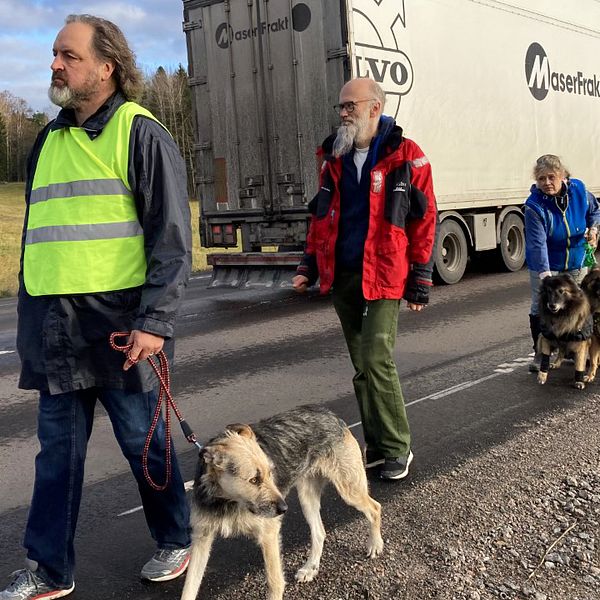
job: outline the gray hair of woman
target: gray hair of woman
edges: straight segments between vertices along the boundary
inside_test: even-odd
[[[560,175],[560,176],[568,179],[570,177],[570,173],[559,157],[551,154],[546,154],[539,157],[536,162],[533,171],[533,176],[536,181],[539,176],[548,173],[555,173]]]
[[[117,89],[123,93],[127,100],[136,100],[140,98],[143,90],[143,75],[136,65],[135,56],[120,28],[110,21],[102,18],[87,14],[70,14],[65,20],[66,24],[77,22],[89,25],[94,31],[91,44],[93,52],[100,61],[112,61],[115,65],[115,70],[113,76],[117,85]]]

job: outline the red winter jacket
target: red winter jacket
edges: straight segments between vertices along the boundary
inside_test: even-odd
[[[364,248],[363,271],[363,296],[368,300],[405,298],[409,302],[427,304],[433,265],[432,253],[434,244],[437,220],[437,211],[429,162],[421,150],[412,140],[402,137],[402,130],[396,126],[384,143],[379,159],[371,171],[369,226]],[[333,136],[329,136],[318,153],[325,157],[320,178],[320,189],[309,205],[311,216],[304,257],[296,273],[307,276],[311,285],[319,276],[321,293],[327,293],[333,285],[340,205],[340,181],[343,161],[330,155]]]

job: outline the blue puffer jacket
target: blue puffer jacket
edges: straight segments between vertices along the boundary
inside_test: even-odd
[[[584,235],[587,228],[600,223],[600,208],[595,197],[587,191],[582,181],[575,179],[569,179],[560,194],[561,198],[566,195],[564,213],[559,206],[557,197],[545,195],[540,189],[533,185],[525,205],[526,259],[528,268],[539,273],[547,271],[564,271],[582,268],[585,256],[585,240]]]

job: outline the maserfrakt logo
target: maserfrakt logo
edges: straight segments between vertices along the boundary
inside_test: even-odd
[[[235,30],[225,22],[221,23],[217,28],[215,34],[216,42],[219,47],[226,50],[233,42],[239,42],[257,37],[257,36],[287,31],[290,27],[290,18],[287,16],[270,22],[261,22],[260,27],[244,28]],[[311,19],[311,12],[309,7],[303,3],[298,3],[292,8],[291,22],[294,30],[298,32],[302,32],[310,25]]]
[[[600,76],[586,74],[582,71],[578,70],[573,73],[566,73],[552,70],[548,57],[543,47],[539,43],[535,42],[528,47],[525,60],[525,72],[527,84],[533,97],[540,101],[545,99],[551,89],[557,92],[600,98]]]

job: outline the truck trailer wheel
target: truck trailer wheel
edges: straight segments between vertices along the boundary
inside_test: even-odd
[[[501,225],[500,238],[500,245],[498,251],[498,257],[500,265],[506,270],[513,272],[521,269],[525,260],[525,244],[524,225],[523,221],[517,214],[511,213],[506,216]]]
[[[435,269],[436,277],[441,283],[450,284],[457,283],[462,277],[466,269],[468,256],[468,250],[467,241],[463,229],[455,220],[448,218],[443,221],[440,225],[438,237],[435,250]]]

